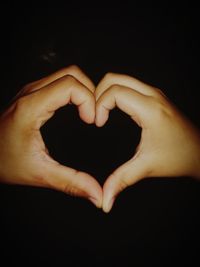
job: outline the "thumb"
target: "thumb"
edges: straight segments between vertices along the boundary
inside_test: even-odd
[[[49,171],[48,179],[48,183],[50,187],[58,190],[73,196],[77,196],[85,198],[92,202],[93,204],[99,208],[103,207],[102,206],[102,189],[101,187],[95,179],[90,175],[84,172],[78,171],[74,169],[61,165],[56,162],[50,166]]]
[[[103,187],[103,202],[102,207],[104,212],[108,213],[111,210],[115,200],[118,194],[122,191],[129,186],[130,186],[147,176],[147,171],[145,171],[144,162],[144,161],[138,158],[136,153],[135,157],[125,163],[115,170],[107,179]]]

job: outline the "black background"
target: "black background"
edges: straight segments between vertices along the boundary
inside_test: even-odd
[[[116,6],[76,7],[68,4],[58,7],[49,4],[47,8],[31,6],[20,8],[12,5],[2,8],[1,29],[1,76],[0,105],[3,110],[23,85],[71,64],[78,64],[96,84],[108,71],[128,74],[162,89],[168,96],[196,125],[200,127],[199,116],[199,96],[198,34],[199,8],[184,6],[177,7],[166,5],[159,7]],[[44,264],[58,266],[199,266],[199,232],[200,184],[193,179],[184,177],[171,179],[167,178],[143,180],[123,192],[118,198],[110,214],[105,214],[85,200],[70,197],[62,193],[47,189],[18,186],[0,185],[0,198],[1,226],[0,230],[1,262],[6,261],[2,266],[24,262],[26,266]],[[114,169],[131,157],[140,138],[140,129],[124,114],[118,110],[112,110],[108,124],[99,130],[93,125],[86,125],[78,117],[77,109],[73,106],[68,106],[57,111],[54,117],[41,129],[44,139],[53,157],[62,163],[88,172],[95,176],[101,184]]]

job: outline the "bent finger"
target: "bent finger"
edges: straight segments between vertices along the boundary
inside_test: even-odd
[[[95,116],[95,102],[94,95],[82,84],[72,76],[67,75],[57,80],[37,91],[31,94],[22,97],[16,102],[17,108],[23,117],[24,121],[26,118],[28,123],[34,123],[36,128],[38,129],[50,118],[51,118],[56,110],[66,105],[70,102],[78,106],[80,117],[87,123],[93,123]]]
[[[72,65],[65,68],[63,68],[39,80],[33,82],[26,85],[22,90],[23,93],[29,93],[37,90],[42,88],[42,87],[46,86],[51,83],[67,75],[71,75],[72,76],[79,81],[84,85],[92,92],[94,92],[95,88],[95,86],[91,80],[79,67],[75,65]]]
[[[113,85],[120,85],[122,86],[131,88],[140,93],[149,96],[157,96],[161,92],[160,90],[141,81],[133,77],[127,75],[121,74],[111,73],[107,73],[99,83],[95,91],[96,100],[100,99],[99,98],[107,89]]]
[[[100,127],[103,126],[108,119],[110,110],[111,110],[116,107],[117,107],[130,116],[140,127],[144,127],[147,119],[148,118],[149,106],[149,98],[140,93],[130,88],[118,85],[113,85],[101,95],[96,104],[96,115],[95,122],[96,120],[96,125]]]

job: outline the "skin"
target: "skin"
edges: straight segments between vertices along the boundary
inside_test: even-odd
[[[0,182],[11,184],[17,184],[44,187],[62,191],[71,195],[83,197],[89,200],[98,207],[103,209],[105,213],[110,211],[118,194],[126,188],[144,178],[153,177],[166,177],[189,176],[200,178],[200,132],[167,98],[162,91],[127,75],[108,73],[100,82],[96,88],[89,78],[76,66],[70,66],[38,81],[26,85],[15,98],[10,106],[0,117]],[[40,129],[45,122],[52,117],[57,109],[71,102],[78,106],[80,117],[85,123],[95,123],[98,127],[102,127],[108,119],[110,110],[116,106],[131,117],[142,129],[141,139],[136,151],[132,158],[117,169],[108,177],[102,189],[96,180],[90,175],[59,164],[50,156],[41,136]]]
[[[95,104],[94,91],[95,87],[88,77],[76,66],[70,66],[40,80],[27,85],[21,90],[11,105],[0,117],[0,181],[4,183],[26,185],[51,188],[64,192],[71,195],[83,197],[91,201],[100,208],[102,204],[102,189],[96,180],[88,174],[61,165],[51,158],[43,141],[40,131],[41,126],[52,117],[57,109],[71,102],[78,106],[79,113],[82,120],[87,123],[94,123],[95,115]]]
[[[167,98],[162,91],[144,83],[130,76],[111,73],[108,73],[100,82],[95,92],[96,102],[96,125],[102,127],[108,119],[110,110],[117,106],[121,110],[126,113],[142,128],[141,139],[135,153],[132,158],[113,172],[107,179],[103,187],[103,210],[108,213],[112,207],[117,195],[127,187],[132,185],[143,178],[154,177],[166,177],[189,176],[200,178],[200,131],[186,118],[180,112]]]

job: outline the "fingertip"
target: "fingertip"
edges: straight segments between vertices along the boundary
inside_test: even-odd
[[[95,123],[97,127],[101,127],[104,126],[104,125],[108,119],[109,115],[109,113],[104,109],[100,107],[96,109]]]
[[[114,203],[115,199],[113,192],[113,188],[110,185],[110,180],[108,177],[103,187],[103,199],[102,208],[105,213],[109,213],[111,210]]]
[[[97,208],[102,208],[103,194],[102,189],[98,182],[94,179],[93,180],[93,184],[94,185],[90,184],[90,191],[88,196],[88,200],[92,202]]]
[[[85,122],[89,124],[91,124],[95,123],[95,110],[94,110],[90,107],[87,108],[87,110],[84,106],[80,106],[79,109],[79,115],[81,119]]]
[[[98,208],[100,208],[98,209],[102,208],[102,201],[98,200],[99,199],[92,197],[87,198],[90,199],[88,200],[92,202],[92,204],[93,204]]]
[[[95,115],[89,114],[85,114],[84,116],[80,116],[83,121],[88,124],[92,124],[95,123]]]
[[[88,115],[83,114],[85,115],[80,114],[81,121],[82,119],[85,123],[89,124],[93,124],[94,123],[94,119],[90,116],[87,114]]]
[[[50,177],[54,177],[51,179],[51,183],[54,189],[55,188],[58,190],[70,195],[84,198],[91,201],[96,207],[101,208],[102,206],[102,197],[103,195],[101,186],[99,184],[96,179],[87,173],[75,170],[71,168],[61,165],[56,165],[51,165],[51,167],[49,170]]]
[[[113,196],[112,198],[108,199],[107,200],[103,202],[103,204],[102,208],[105,213],[109,213],[111,210],[113,206],[115,199]]]
[[[101,126],[102,128],[105,123],[102,122],[97,119],[95,119],[95,122],[96,126],[100,128]]]

